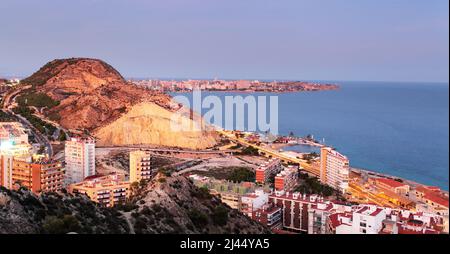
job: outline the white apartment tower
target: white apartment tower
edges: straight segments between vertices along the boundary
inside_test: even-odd
[[[323,147],[321,150],[320,180],[321,182],[330,186],[344,193],[348,187],[349,175],[349,161],[347,157],[328,147]]]
[[[65,185],[82,182],[86,177],[91,176],[96,174],[95,167],[95,140],[92,138],[72,138],[65,142]]]

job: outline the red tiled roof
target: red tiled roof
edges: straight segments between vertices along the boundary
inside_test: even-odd
[[[377,209],[369,215],[374,216],[378,215],[382,210],[383,212],[383,209],[379,208],[377,208]]]
[[[396,188],[401,187],[407,185],[405,184],[391,179],[383,178],[377,178],[376,181],[384,184],[389,186],[393,188]]]
[[[426,193],[424,197],[426,199],[434,203],[436,203],[440,205],[448,208],[449,206],[449,201],[435,194],[431,193]]]

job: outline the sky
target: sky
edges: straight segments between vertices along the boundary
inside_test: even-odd
[[[214,78],[237,79],[318,80],[449,82],[449,0],[271,0],[156,0],[152,1],[134,0],[84,0],[70,1],[48,0],[1,0],[0,8],[0,76],[28,76],[48,61],[58,58],[83,57],[99,58],[109,63],[127,78]]]

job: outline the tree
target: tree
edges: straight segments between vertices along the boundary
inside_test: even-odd
[[[198,228],[202,228],[208,224],[208,220],[207,216],[200,211],[194,208],[188,212],[188,215],[193,224]]]
[[[239,168],[234,168],[231,173],[227,178],[227,180],[235,182],[240,182],[244,181],[249,182],[253,182],[255,179],[255,173],[252,171],[244,167],[237,167]]]
[[[227,224],[228,220],[228,211],[223,205],[219,206],[214,209],[212,217],[213,221],[216,225],[223,226]]]
[[[80,230],[81,228],[79,221],[72,215],[67,214],[60,218],[54,216],[50,216],[46,217],[43,224],[43,228],[46,233],[53,234],[63,234],[71,232],[76,232]]]

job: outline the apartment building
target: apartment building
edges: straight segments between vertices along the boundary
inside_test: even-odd
[[[17,122],[0,122],[0,144],[6,143],[10,143],[14,145],[25,144],[29,144],[28,139],[28,135],[25,129],[21,123]]]
[[[317,205],[319,203],[324,203],[323,198],[317,195],[309,195],[301,194],[296,192],[292,193],[281,191],[275,191],[275,193],[269,195],[269,203],[272,203],[273,205],[282,209],[282,224],[284,229],[300,233],[301,232],[307,233],[309,229],[309,210],[313,209],[313,205]],[[325,208],[328,210],[332,210],[332,205],[329,205]]]
[[[38,194],[42,192],[55,192],[59,191],[63,188],[64,180],[64,170],[61,162],[56,161],[47,159],[32,160],[31,158],[27,159],[22,159],[14,158],[12,168],[12,176],[11,176],[13,184],[25,187],[30,190],[34,193]]]
[[[92,138],[72,138],[65,142],[65,169],[66,167],[65,176],[65,183],[66,185],[83,181],[87,177],[92,176],[96,174],[95,167],[95,140]]]
[[[279,159],[272,158],[257,168],[255,174],[255,181],[258,183],[265,184],[269,182],[269,179],[273,177],[280,172],[283,168],[282,163],[281,165],[281,160]]]
[[[285,168],[275,176],[274,183],[275,190],[279,191],[283,190],[284,191],[288,191],[293,188],[297,184],[298,176],[298,171],[295,167],[291,166],[287,166],[289,167]]]
[[[448,196],[444,195],[440,189],[441,188],[430,186],[417,186],[412,193],[411,196],[415,196],[416,200],[422,203],[422,206],[426,206],[427,210],[440,215],[449,215],[449,201]]]
[[[271,229],[281,229],[282,227],[282,209],[279,207],[275,206],[272,204],[265,204],[259,208],[253,211],[252,210],[251,217],[252,219],[261,223],[265,225]]]
[[[349,161],[347,157],[328,147],[322,147],[321,150],[320,178],[321,182],[330,186],[344,193],[348,187],[350,169],[349,168]]]
[[[83,181],[79,183],[71,184],[69,187],[69,192],[74,193],[78,193],[87,195],[91,200],[98,203],[103,206],[107,207],[111,207],[117,204],[124,203],[129,195],[130,182],[125,180],[125,174],[114,174],[103,176],[92,176],[88,177]]]
[[[9,189],[13,188],[14,182],[12,177],[13,173],[13,162],[14,158],[30,158],[32,153],[32,148],[28,141],[28,135],[22,125],[18,122],[2,122],[0,125],[0,185]]]
[[[250,217],[252,217],[252,213],[256,210],[261,208],[266,204],[268,203],[269,194],[262,189],[257,189],[252,193],[248,193],[246,194],[241,197],[241,201],[240,211],[244,214]]]
[[[352,207],[352,212],[337,212],[333,213],[329,216],[328,233],[341,234],[436,234],[448,232],[448,227],[444,228],[446,223],[444,217],[433,214],[418,212],[414,212],[407,210],[400,210],[381,207],[374,205],[365,204]]]
[[[151,155],[148,151],[136,150],[135,151],[131,151],[129,156],[130,156],[129,160],[130,164],[130,182],[138,182],[142,180],[150,179],[152,174],[151,165]]]
[[[6,188],[11,189],[13,185],[12,175],[13,163],[13,156],[5,154],[0,154],[0,186],[2,186]]]

